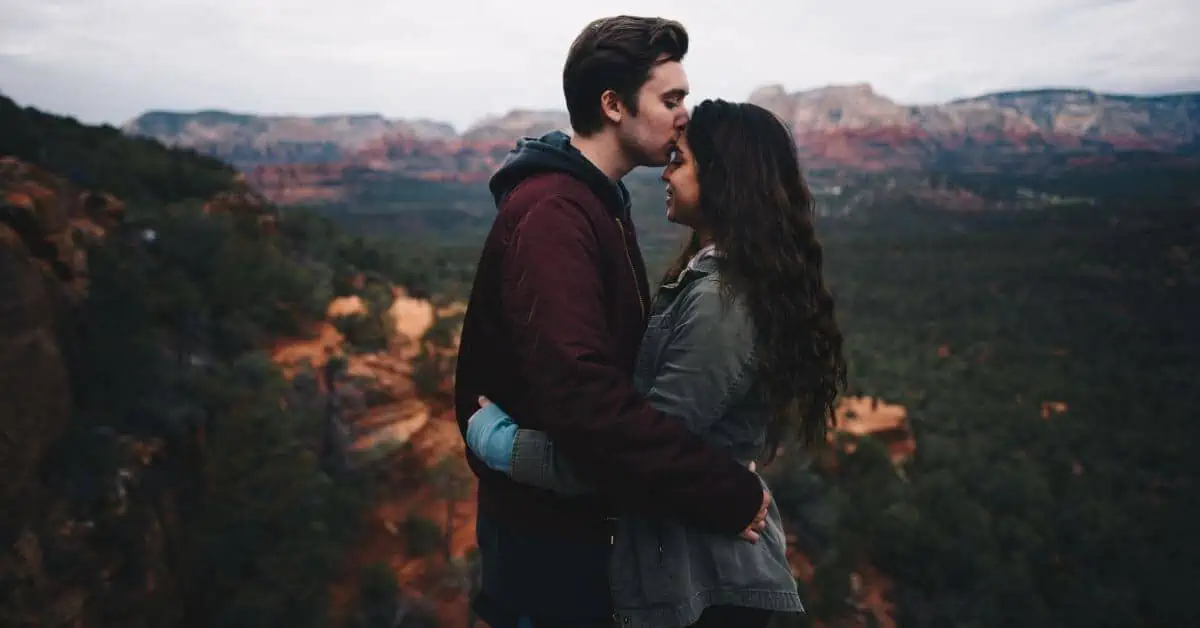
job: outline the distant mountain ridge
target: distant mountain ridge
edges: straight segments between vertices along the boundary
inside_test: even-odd
[[[1023,165],[1032,170],[1125,152],[1144,151],[1190,160],[1200,156],[1200,93],[1142,97],[1104,94],[1085,90],[1044,90],[996,93],[934,105],[903,105],[875,92],[869,84],[855,84],[788,93],[780,84],[758,88],[748,99],[767,108],[792,124],[797,144],[810,167],[849,167],[871,170],[935,168],[953,170],[986,171]]]
[[[1200,168],[1200,93],[1137,96],[1068,89],[1045,89],[994,93],[937,104],[905,105],[876,92],[870,84],[859,83],[788,92],[780,83],[756,88],[746,100],[770,109],[791,126],[806,169],[866,172],[915,171],[1048,173],[1076,167],[1122,167],[1130,162],[1170,168]],[[392,119],[376,114],[317,116],[263,116],[215,111],[187,113],[157,111],[144,114],[122,126],[126,134],[152,137],[169,145],[188,147],[229,162],[247,174],[249,181],[280,202],[336,197],[340,181],[373,174],[440,181],[479,182],[489,176],[518,137],[538,135],[553,129],[570,130],[566,112],[553,110],[514,110],[502,115],[486,117],[460,133],[446,122]]]
[[[212,110],[191,113],[162,111],[148,112],[122,126],[122,131],[129,135],[151,137],[171,146],[190,148],[220,158],[241,168],[262,164],[285,163],[316,163],[336,161],[384,137],[409,137],[424,141],[455,138],[454,127],[446,123],[424,120],[390,120],[378,114],[303,116],[263,116]]]

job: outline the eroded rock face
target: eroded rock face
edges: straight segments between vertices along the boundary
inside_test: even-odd
[[[60,179],[17,160],[0,158],[0,295],[0,399],[5,400],[0,406],[0,514],[6,542],[22,524],[24,507],[32,503],[39,490],[35,472],[46,447],[62,432],[70,417],[69,384],[60,344],[59,325],[84,295],[87,257],[78,242],[102,235],[104,226],[120,220],[124,205],[110,196],[76,192]]]
[[[1053,165],[1105,164],[1121,151],[1148,151],[1162,156],[1174,167],[1200,166],[1200,93],[1146,98],[1104,94],[1083,90],[1048,90],[998,93],[937,104],[896,102],[864,82],[791,92],[779,83],[755,89],[747,100],[768,108],[791,126],[806,169],[836,169],[867,172],[951,168],[973,171],[1025,168],[1031,172]],[[459,134],[448,124],[419,120],[389,120],[380,116],[278,117],[206,112],[192,114],[152,112],[126,124],[126,132],[154,137],[168,144],[190,147],[229,161],[247,173],[247,180],[273,201],[285,203],[338,201],[371,177],[393,177],[476,184],[486,181],[519,136],[537,136],[554,129],[571,131],[565,111],[520,109],[484,118]]]
[[[37,467],[45,450],[62,432],[70,418],[69,389],[67,372],[60,349],[55,322],[67,300],[64,286],[31,252],[26,242],[11,225],[0,222],[0,305],[0,400],[0,461],[0,546],[7,547],[24,522],[41,489],[37,479]]]
[[[423,350],[453,355],[456,345],[456,334],[451,334],[449,346],[432,346],[425,337],[441,318],[458,316],[461,306],[437,308],[428,300],[411,296],[402,287],[392,287],[393,302],[383,314],[391,329],[388,348],[383,351],[360,353],[347,346],[345,338],[333,326],[332,321],[343,316],[370,315],[366,304],[359,296],[338,297],[326,307],[326,321],[318,326],[310,338],[281,341],[272,349],[272,359],[288,377],[294,377],[305,367],[322,372],[323,386],[332,399],[330,422],[338,422],[337,430],[344,432],[346,452],[364,452],[374,449],[395,449],[408,441],[429,422],[433,410],[421,396],[414,381],[415,364]],[[328,367],[335,361],[339,364],[336,371]]]
[[[564,111],[518,109],[499,116],[489,116],[474,124],[464,132],[462,139],[470,144],[502,144],[507,150],[516,138],[528,136],[536,137],[555,130],[570,131],[570,119]]]
[[[1157,97],[1132,97],[1102,94],[1083,90],[1048,90],[1001,93],[937,104],[903,105],[875,92],[868,84],[856,84],[787,93],[780,84],[757,89],[748,100],[767,108],[792,126],[802,157],[809,168],[844,167],[866,170],[880,170],[952,164],[966,170],[989,170],[1004,165],[1012,166],[1010,157],[1052,154],[1107,154],[1115,151],[1144,150],[1177,157],[1180,163],[1194,163],[1200,156],[1196,141],[1200,133],[1200,93]]]
[[[121,221],[124,215],[124,204],[107,194],[76,191],[60,178],[10,157],[0,158],[0,224],[5,225],[22,244],[29,257],[64,284],[72,284],[83,275],[86,267],[81,244],[103,236],[104,230]]]
[[[273,233],[277,226],[279,217],[277,207],[266,198],[247,184],[231,190],[220,192],[204,203],[203,210],[206,214],[218,214],[223,213],[246,218],[254,220],[265,233]]]
[[[337,162],[381,137],[402,136],[424,140],[452,138],[456,133],[449,124],[420,120],[408,121],[387,119],[377,114],[316,116],[263,116],[214,111],[205,111],[190,113],[152,111],[144,114],[124,125],[122,130],[127,134],[153,137],[167,144],[195,149],[241,167],[252,164]]]
[[[835,410],[835,431],[859,437],[869,436],[881,441],[887,449],[890,458],[894,464],[900,464],[910,459],[916,452],[916,442],[909,421],[907,409],[901,405],[887,403],[876,397],[842,397]]]
[[[41,466],[51,447],[68,428],[72,415],[70,382],[64,356],[63,331],[86,289],[86,254],[82,244],[93,238],[103,237],[104,229],[122,220],[124,205],[109,195],[76,191],[59,178],[12,158],[0,159],[0,296],[0,519],[0,588],[7,592],[0,609],[0,625],[75,626],[87,597],[81,583],[47,577],[45,554],[73,542],[88,531],[78,529],[62,510],[62,504],[43,482]]]

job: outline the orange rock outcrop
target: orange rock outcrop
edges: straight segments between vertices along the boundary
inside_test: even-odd
[[[886,403],[875,397],[843,397],[835,412],[835,431],[859,437],[869,436],[880,441],[887,447],[891,459],[896,465],[907,461],[916,452],[916,443],[910,427],[906,408],[900,405]],[[853,448],[852,442],[848,447]]]
[[[412,297],[402,288],[393,288],[393,303],[384,314],[393,329],[387,350],[360,354],[346,348],[344,339],[331,322],[335,317],[369,313],[366,304],[357,296],[335,298],[326,309],[327,320],[317,325],[308,338],[279,341],[271,350],[272,358],[290,378],[306,366],[321,370],[334,356],[345,361],[345,368],[333,391],[351,435],[349,453],[360,464],[375,464],[389,479],[385,498],[370,507],[364,536],[357,541],[346,560],[345,576],[333,589],[335,605],[343,615],[353,608],[358,574],[363,566],[381,561],[390,566],[403,592],[416,595],[434,609],[442,625],[466,625],[469,582],[466,554],[474,545],[474,477],[466,467],[462,443],[452,411],[421,397],[413,380],[414,361],[423,348],[432,348],[426,336],[439,319],[460,314],[462,303],[437,308],[428,300]],[[441,552],[413,556],[405,522],[416,516],[452,532],[449,564]],[[463,483],[463,498],[448,501],[426,474],[441,464],[447,465]],[[458,342],[454,333],[449,347],[435,347],[438,352],[453,352]],[[453,382],[446,378],[441,387],[448,392]]]

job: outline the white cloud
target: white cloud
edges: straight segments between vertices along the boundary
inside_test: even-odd
[[[1001,3],[942,0],[743,1],[735,4],[710,0],[575,3],[535,0],[512,2],[470,0],[412,3],[359,0],[38,0],[34,2],[6,2],[0,9],[0,91],[24,103],[94,121],[121,122],[149,108],[193,109],[211,108],[280,113],[380,112],[390,116],[443,118],[462,126],[486,114],[516,107],[561,108],[560,70],[565,50],[582,25],[603,12],[669,16],[683,21],[693,38],[687,63],[696,97],[719,96],[741,100],[760,84],[781,83],[792,90],[832,83],[868,82],[900,102],[932,102],[1014,87],[1075,86],[1128,93],[1200,88],[1199,4],[1193,0],[1007,0]]]

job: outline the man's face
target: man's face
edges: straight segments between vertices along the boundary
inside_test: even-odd
[[[690,90],[686,74],[680,62],[667,61],[657,65],[652,69],[648,79],[638,91],[637,115],[627,115],[617,127],[622,147],[636,166],[660,167],[667,164],[672,148],[683,132],[689,117],[684,101]]]

